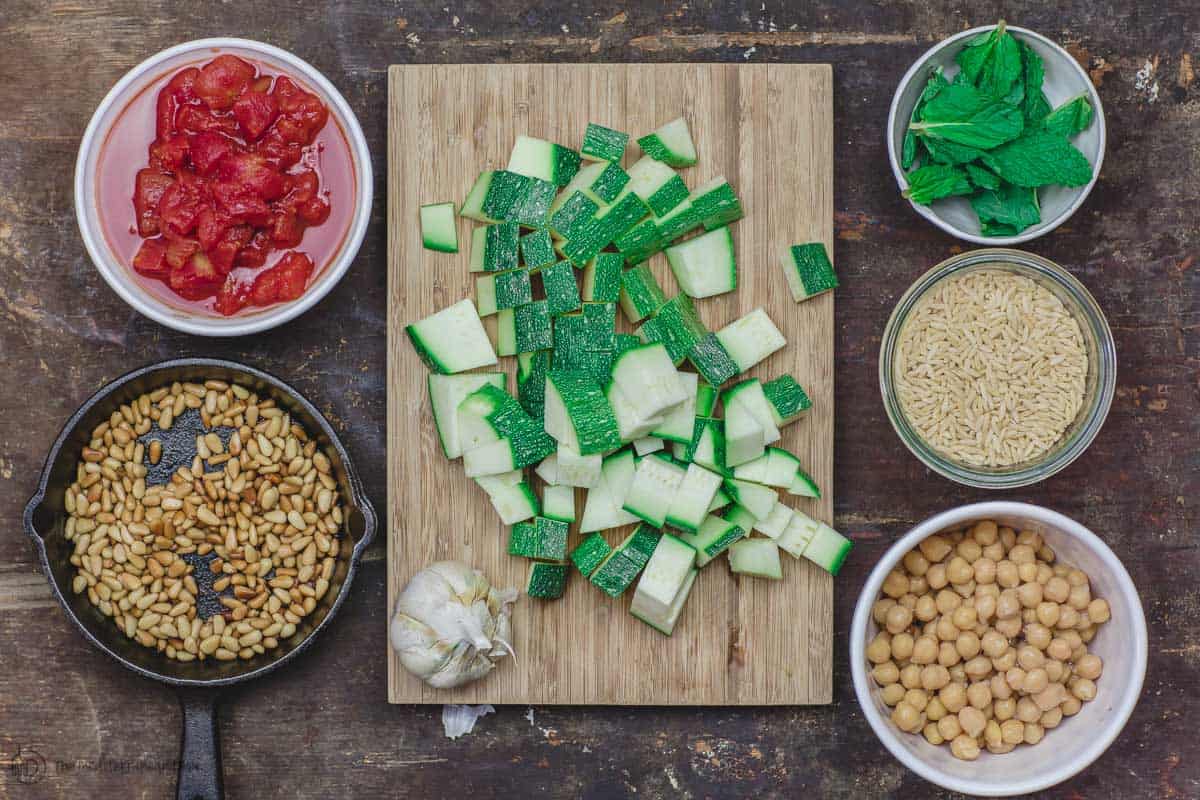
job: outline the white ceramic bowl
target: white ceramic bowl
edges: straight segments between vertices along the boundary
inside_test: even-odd
[[[271,45],[239,38],[210,38],[183,43],[157,53],[127,72],[102,100],[85,131],[76,164],[74,191],[77,220],[88,254],[110,287],[134,309],[163,325],[188,333],[209,336],[239,336],[272,328],[298,316],[321,300],[344,275],[361,247],[370,217],[373,194],[372,168],[366,139],[353,111],[334,85],[311,65],[292,54]],[[208,59],[222,53],[244,56],[299,78],[307,87],[319,95],[330,111],[330,124],[339,124],[348,142],[355,175],[354,212],[348,229],[331,261],[320,267],[316,279],[299,299],[259,310],[251,308],[231,317],[191,311],[161,300],[145,288],[131,268],[114,254],[103,232],[96,202],[97,167],[101,150],[110,129],[132,98],[166,73],[201,59]]]
[[[1052,107],[1085,93],[1094,109],[1092,125],[1071,140],[1093,166],[1093,180],[1081,187],[1046,186],[1039,190],[1042,221],[1013,237],[984,237],[978,219],[968,201],[961,197],[950,197],[925,205],[909,202],[916,212],[944,231],[961,239],[980,244],[999,246],[1019,244],[1036,238],[1062,224],[1081,206],[1098,179],[1104,158],[1106,143],[1105,119],[1100,98],[1087,73],[1067,51],[1042,35],[1020,27],[1008,26],[1007,30],[1034,50],[1043,59],[1045,75],[1043,89]],[[942,41],[927,51],[910,67],[901,80],[892,102],[887,125],[887,140],[889,159],[899,190],[907,190],[908,184],[900,159],[903,140],[912,112],[933,68],[941,66],[950,78],[959,72],[954,58],[968,40],[995,27],[989,25],[963,31]]]
[[[1140,697],[1147,663],[1147,629],[1141,604],[1132,580],[1111,549],[1086,527],[1056,512],[1038,506],[1013,502],[986,502],[955,508],[924,521],[895,543],[873,569],[857,602],[850,634],[850,661],[855,692],[866,719],[887,749],[907,767],[931,782],[953,791],[982,796],[1010,796],[1040,791],[1072,777],[1097,759],[1121,732]],[[890,713],[870,675],[864,648],[879,630],[870,613],[887,574],[898,564],[904,555],[927,536],[985,519],[1041,533],[1060,559],[1088,573],[1094,595],[1107,600],[1113,613],[1110,621],[1102,625],[1088,649],[1103,658],[1103,674],[1097,681],[1097,697],[1046,735],[1037,746],[1021,746],[1008,754],[996,755],[984,751],[975,762],[954,759],[947,746],[934,747],[919,734],[901,732],[889,719]]]

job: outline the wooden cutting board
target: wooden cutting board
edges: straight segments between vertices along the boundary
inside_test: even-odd
[[[795,452],[825,492],[821,501],[786,496],[784,501],[825,522],[832,522],[833,368],[833,295],[794,304],[777,259],[780,245],[821,240],[832,250],[832,77],[829,65],[632,64],[628,65],[477,65],[392,66],[389,77],[388,223],[388,611],[413,573],[436,560],[458,559],[478,567],[498,586],[524,588],[528,562],[506,555],[507,532],[484,494],[438,447],[425,384],[427,373],[404,334],[403,326],[473,294],[473,276],[467,271],[471,221],[459,220],[460,253],[451,255],[423,250],[417,211],[422,203],[463,200],[479,171],[505,167],[516,135],[525,133],[578,148],[589,120],[639,136],[682,114],[687,119],[699,153],[699,164],[682,172],[690,187],[723,174],[741,197],[747,216],[734,224],[740,286],[736,293],[695,302],[702,317],[712,331],[762,305],[787,337],[788,346],[751,371],[765,379],[790,371],[810,393],[815,407],[806,418],[784,429],[780,446]],[[564,599],[547,602],[521,597],[514,610],[515,659],[504,659],[490,675],[470,687],[449,691],[432,690],[404,670],[395,654],[387,652],[390,703],[690,705],[828,704],[832,691],[832,578],[809,562],[783,554],[783,581],[735,577],[723,556],[703,569],[672,637],[664,637],[627,613],[632,591],[612,600],[573,572]],[[651,263],[669,297],[678,291],[663,255]],[[515,358],[500,359],[515,392]],[[631,138],[626,166],[641,155]],[[621,541],[628,529],[608,534],[609,543]],[[571,547],[582,538],[572,529]],[[619,311],[619,326],[631,330]]]

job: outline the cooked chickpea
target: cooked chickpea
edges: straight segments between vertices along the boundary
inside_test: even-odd
[[[1070,591],[1067,602],[1074,609],[1081,612],[1086,610],[1091,601],[1091,596],[1090,587],[1086,584],[1074,587]]]
[[[1018,597],[1023,608],[1030,609],[1035,609],[1041,603],[1043,596],[1043,589],[1042,585],[1036,582],[1025,582],[1017,590]]]
[[[1028,694],[1037,694],[1044,690],[1050,682],[1047,671],[1043,668],[1039,667],[1028,671],[1023,682],[1022,690]]]
[[[883,583],[882,590],[885,595],[894,599],[898,599],[908,592],[909,588],[909,581],[906,575],[901,570],[892,570],[886,577]]]
[[[1039,650],[1045,650],[1048,646],[1053,637],[1051,631],[1045,626],[1040,623],[1032,623],[1026,625],[1024,629],[1024,634],[1026,642]]]
[[[1000,620],[1008,619],[1019,615],[1021,608],[1019,596],[1015,589],[1006,589],[1000,595],[997,602],[997,608],[996,612],[997,616]]]
[[[1068,604],[1060,605],[1060,614],[1058,622],[1056,624],[1056,628],[1062,630],[1074,628],[1078,622],[1079,614],[1077,610],[1072,606]]]
[[[1042,713],[1043,712],[1058,705],[1065,699],[1067,692],[1063,684],[1057,683],[1051,683],[1039,693],[1033,696],[1033,700]]]
[[[1004,547],[1006,552],[1012,548],[1016,542],[1016,532],[1010,527],[1005,526],[999,528],[998,531],[999,538]]]
[[[963,664],[959,663],[949,667],[952,682],[959,683],[965,685],[967,681],[967,675]]]
[[[982,546],[972,538],[965,538],[956,546],[955,551],[959,557],[963,558],[968,564],[972,564],[982,556]]]
[[[1023,625],[1023,620],[1019,617],[1011,617],[1007,619],[999,619],[994,625],[994,629],[1010,639],[1016,637],[1022,629]]]
[[[884,703],[889,706],[896,706],[903,698],[906,690],[900,683],[894,683],[883,687],[881,691],[881,697]]]
[[[992,619],[996,613],[997,603],[996,595],[985,593],[986,594],[976,596],[974,608],[978,619],[985,623]],[[990,585],[994,588],[994,584]]]
[[[956,714],[950,713],[937,721],[937,726],[939,732],[946,741],[951,740],[958,736],[962,731]]]
[[[875,602],[872,608],[872,617],[876,624],[883,626],[886,621],[886,614],[890,608],[897,604],[893,598],[882,598]]]
[[[922,731],[923,735],[930,744],[937,746],[942,744],[946,741],[941,735],[935,722],[930,722],[925,725]]]
[[[977,621],[977,612],[973,605],[962,604],[952,613],[951,618],[954,625],[959,628],[965,630],[973,628]]]
[[[1018,576],[1022,582],[1036,582],[1038,571],[1037,564],[1032,562],[1018,564]]]
[[[955,648],[962,658],[969,661],[974,660],[980,651],[980,638],[972,631],[967,631],[960,634],[955,641]],[[968,665],[968,674],[971,671]]]
[[[935,600],[939,613],[946,615],[950,614],[962,604],[962,597],[954,591],[950,589],[942,589],[937,594]]]
[[[906,689],[916,688],[920,686],[920,674],[921,666],[913,664],[908,664],[900,670],[900,684]]]
[[[999,656],[992,659],[993,668],[998,672],[1005,672],[1016,665],[1016,649],[1010,646]]]
[[[913,613],[903,605],[898,604],[893,606],[887,611],[885,623],[887,630],[893,634],[898,634],[907,629],[911,623],[913,618]]]
[[[1023,690],[1024,682],[1026,675],[1026,671],[1019,667],[1012,667],[1005,674],[1005,679],[1012,690],[1019,692]]]
[[[906,661],[911,655],[914,642],[912,635],[906,632],[893,635],[891,642],[891,651],[893,656],[900,661]]]
[[[1003,559],[1006,552],[1002,543],[998,541],[983,547],[983,556],[995,562],[998,562]]]
[[[1044,728],[1039,724],[1035,722],[1024,725],[1024,740],[1026,744],[1035,745],[1043,739],[1044,735]]]
[[[910,576],[910,592],[919,599],[921,597],[928,591],[928,584],[926,580],[923,576]]]
[[[937,661],[939,664],[948,668],[952,668],[959,664],[962,660],[953,642],[941,642],[939,645]]]
[[[987,747],[990,749],[1001,746],[1003,744],[1001,731],[999,723],[994,720],[989,720],[986,725],[984,730],[983,737]]]
[[[995,522],[990,520],[983,520],[975,524],[972,528],[971,534],[974,541],[983,546],[987,546],[996,542],[998,538],[998,528]]]
[[[939,690],[948,684],[950,680],[949,671],[943,666],[935,664],[931,664],[922,669],[920,675],[920,680],[923,690],[932,692]]]
[[[992,695],[995,700],[1004,700],[1012,697],[1012,690],[1005,679],[1003,675],[997,672],[988,678],[988,685]]]
[[[957,714],[967,703],[966,690],[964,685],[959,682],[952,682],[941,689],[938,694],[939,699],[948,712],[952,714]],[[954,738],[949,736],[946,738]]]
[[[965,734],[961,734],[953,739],[950,746],[952,754],[958,759],[972,761],[978,758],[980,751],[978,743],[974,737]]]
[[[1078,698],[1073,696],[1066,697],[1059,707],[1064,716],[1072,716],[1080,711],[1083,702]]]
[[[1017,702],[1016,697],[1008,697],[1010,698],[998,699],[993,702],[993,712],[996,719],[1002,722],[1011,719],[1015,713]]]
[[[879,632],[868,645],[865,652],[868,659],[871,663],[878,664],[882,663],[891,659],[892,654],[890,636],[884,632]]]
[[[917,688],[915,689],[910,689],[906,692],[902,703],[906,703],[914,708],[919,712],[923,712],[928,704],[929,696],[924,690]]]
[[[930,699],[925,709],[926,716],[931,721],[936,722],[946,715],[947,711],[938,696],[934,695]]]
[[[899,670],[894,662],[889,661],[876,665],[872,671],[872,677],[880,686],[884,686],[898,682],[899,678]]]
[[[1016,540],[1017,544],[1027,545],[1035,552],[1042,546],[1043,540],[1040,534],[1034,531],[1028,530],[1023,530],[1018,533]]]
[[[1070,586],[1074,587],[1088,584],[1089,580],[1087,574],[1076,568],[1071,568],[1067,574],[1066,578]]]
[[[1038,548],[1037,557],[1048,564],[1053,564],[1056,559],[1056,553],[1050,546],[1043,544],[1041,548]]]
[[[892,712],[891,717],[892,722],[903,731],[912,732],[922,727],[923,723],[920,712],[906,702],[902,701],[895,706]]]
[[[1104,599],[1092,599],[1087,608],[1088,617],[1093,623],[1102,624],[1108,621],[1111,617],[1111,613],[1109,605]]]
[[[936,534],[925,539],[917,546],[926,559],[932,564],[942,561],[952,548],[950,544],[943,536]]]
[[[1065,640],[1072,650],[1072,652],[1076,651],[1082,643],[1081,637],[1077,631],[1069,630],[1061,632],[1060,637]]]
[[[979,584],[993,584],[996,579],[997,564],[990,557],[982,556],[973,562],[973,576],[975,581]]]
[[[1006,743],[1015,745],[1024,742],[1024,732],[1025,724],[1018,720],[1009,718],[1000,725],[1003,741]]]
[[[1086,643],[1090,641],[1089,632],[1093,632],[1092,635],[1094,635],[1094,627],[1086,612],[1080,612],[1075,628],[1079,633],[1082,641]]]
[[[1097,694],[1096,684],[1092,680],[1084,678],[1080,678],[1071,688],[1072,695],[1080,700],[1085,702],[1093,700]]]
[[[981,645],[983,653],[991,658],[995,658],[1001,655],[1004,651],[1008,649],[1009,644],[1007,638],[993,629],[986,632],[981,639]]]
[[[1033,563],[1036,559],[1036,553],[1034,548],[1027,544],[1017,543],[1008,551],[1008,559],[1017,565],[1024,563]]]
[[[1037,566],[1036,582],[1044,587],[1047,582],[1053,577],[1053,568],[1048,564],[1040,561]]]
[[[972,737],[977,737],[982,733],[986,723],[986,718],[980,710],[971,706],[967,706],[958,711],[958,719],[964,733]]]
[[[1040,718],[1042,711],[1031,697],[1022,697],[1017,702],[1015,718],[1023,722],[1033,722]]]
[[[1043,601],[1037,606],[1036,613],[1039,623],[1047,627],[1053,627],[1057,624],[1060,614],[1060,607],[1057,602],[1047,601]]]
[[[983,656],[976,656],[965,663],[964,670],[967,676],[973,680],[979,680],[985,677],[991,672],[992,667],[990,660]]]
[[[980,681],[969,685],[967,689],[967,697],[969,705],[981,710],[987,707],[992,701],[992,695],[988,683]]]
[[[948,580],[946,576],[946,568],[944,564],[937,563],[930,566],[925,576],[927,582],[930,588],[935,591],[942,589],[948,584]]]
[[[1064,662],[1054,659],[1048,659],[1044,667],[1050,681],[1057,682],[1062,682],[1067,674],[1067,669]]]
[[[1045,729],[1052,729],[1059,725],[1063,717],[1061,707],[1057,707],[1044,712],[1038,723]]]
[[[923,635],[915,640],[910,660],[915,664],[922,665],[933,664],[937,657],[938,647],[938,643],[935,637],[927,635]]]
[[[1028,645],[1023,645],[1017,649],[1017,660],[1021,667],[1027,671],[1044,666],[1045,661],[1045,657],[1043,653],[1035,647]]]
[[[1102,660],[1099,656],[1092,654],[1086,654],[1075,663],[1074,668],[1075,673],[1082,678],[1094,681],[1101,676],[1103,665]]]
[[[954,641],[958,636],[960,632],[948,615],[943,615],[937,620],[936,629],[937,638],[943,641]]]
[[[917,620],[924,622],[928,622],[935,619],[938,612],[933,598],[929,594],[924,594],[918,598],[917,602],[913,610],[913,614]],[[1058,606],[1055,606],[1056,611]]]
[[[1048,645],[1046,649],[1046,654],[1052,658],[1061,661],[1065,661],[1070,657],[1072,648],[1065,639],[1056,637]]]
[[[930,565],[930,563],[920,551],[919,548],[911,551],[904,556],[903,563],[906,570],[913,576],[924,576]]]

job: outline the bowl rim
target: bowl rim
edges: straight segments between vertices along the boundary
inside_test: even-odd
[[[891,545],[870,573],[857,600],[849,633],[851,674],[855,695],[863,714],[876,736],[892,755],[906,767],[930,782],[950,790],[968,794],[1001,797],[1032,793],[1054,786],[1076,775],[1099,758],[1123,730],[1139,700],[1145,677],[1148,655],[1148,634],[1143,607],[1135,585],[1120,559],[1104,541],[1082,524],[1054,510],[1033,504],[1010,501],[987,501],[955,507],[927,518]],[[987,519],[1002,516],[1022,516],[1032,518],[1078,540],[1100,556],[1134,611],[1129,620],[1132,629],[1129,644],[1134,660],[1135,681],[1125,686],[1123,694],[1081,755],[1044,775],[1024,778],[1014,775],[1012,784],[999,790],[985,782],[959,779],[916,757],[900,744],[900,735],[880,713],[873,703],[873,688],[865,667],[865,638],[873,604],[888,573],[910,549],[928,536],[970,519]]]
[[[895,304],[883,331],[878,360],[879,385],[885,412],[898,438],[921,463],[938,474],[962,485],[988,489],[1013,489],[1037,483],[1056,474],[1077,460],[1092,444],[1105,423],[1114,397],[1118,367],[1115,342],[1107,318],[1098,302],[1082,282],[1059,264],[1037,254],[1009,248],[981,248],[953,255],[929,269],[914,281]],[[898,343],[903,320],[923,295],[940,282],[961,270],[978,266],[985,267],[990,262],[1033,270],[1055,282],[1075,298],[1084,314],[1096,323],[1092,327],[1097,339],[1097,402],[1074,441],[1064,448],[1049,451],[1043,460],[1011,471],[987,472],[957,463],[936,453],[903,419],[893,380],[888,369],[894,359],[887,353]]]
[[[1028,242],[1052,231],[1065,222],[1081,207],[1098,181],[1106,153],[1107,141],[1105,116],[1099,93],[1085,70],[1062,46],[1036,31],[1006,23],[1007,30],[1038,41],[1060,56],[1085,83],[1093,107],[1099,142],[1092,178],[1084,187],[1073,187],[1076,195],[1070,206],[1051,221],[1042,223],[1015,236],[988,237],[963,231],[941,218],[929,207],[906,200],[918,214],[945,232],[960,239],[981,245],[1006,246]],[[943,50],[967,38],[995,29],[998,25],[992,24],[968,29],[941,40],[923,53],[910,67],[901,79],[893,96],[885,131],[889,160],[898,188],[903,192],[907,187],[906,172],[901,165],[893,134],[897,124],[901,98],[906,88],[916,79],[922,77],[929,61]]]
[[[371,217],[374,190],[371,157],[365,136],[356,115],[335,85],[312,65],[292,53],[264,42],[236,37],[211,37],[183,42],[153,54],[126,72],[107,93],[96,108],[82,136],[76,161],[73,186],[76,223],[91,261],[112,290],[136,311],[162,325],[189,334],[214,337],[242,336],[274,328],[301,315],[325,297],[346,273],[360,251]],[[93,229],[88,220],[88,211],[95,203],[85,190],[85,170],[90,153],[102,144],[109,128],[101,125],[103,118],[111,108],[123,101],[133,84],[167,60],[201,50],[218,51],[240,49],[258,53],[284,64],[320,92],[334,111],[346,137],[356,175],[355,209],[340,252],[300,298],[239,321],[237,316],[227,318],[196,314],[166,305],[141,288],[131,289],[118,279],[117,271],[130,269],[107,258],[108,248],[101,231]]]

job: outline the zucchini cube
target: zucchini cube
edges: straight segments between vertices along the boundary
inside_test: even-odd
[[[550,214],[549,224],[551,231],[559,237],[565,239],[569,239],[577,233],[585,229],[599,210],[599,205],[593,200],[580,191],[576,191],[555,211]]]
[[[694,344],[688,355],[688,359],[707,382],[715,387],[742,372],[715,334],[711,332],[706,334]]]
[[[515,204],[529,182],[529,177],[505,170],[494,170],[481,173],[463,203],[459,213],[464,217],[491,224],[507,220]]]
[[[611,129],[594,123],[588,123],[585,133],[581,150],[582,157],[589,160],[599,161],[620,162],[622,158],[629,139],[629,134]]]
[[[619,301],[621,282],[621,275],[624,259],[620,253],[600,253],[584,268],[582,292],[582,298],[585,302],[614,303]]]
[[[555,198],[558,188],[555,184],[536,178],[529,178],[525,188],[519,192],[507,219],[527,228],[543,228],[547,224],[550,206]]]
[[[709,332],[699,317],[690,298],[682,293],[670,299],[659,308],[654,317],[644,322],[640,330],[641,337],[648,342],[660,342],[664,344],[673,362],[677,365],[685,359],[700,340]]]
[[[592,533],[570,552],[570,560],[585,577],[590,576],[608,557],[612,553],[612,549],[600,533]]]
[[[636,335],[623,333],[616,333],[614,336],[614,358],[629,350],[642,346],[643,342]]]
[[[539,350],[534,352],[518,351],[518,372],[517,379],[518,401],[530,416],[540,424],[544,415],[544,399],[545,377],[550,368],[551,354],[549,350]]]
[[[838,287],[838,281],[824,244],[819,242],[793,245],[782,253],[781,260],[789,288],[795,300],[799,302]]]
[[[552,563],[537,561],[531,563],[526,586],[526,593],[530,598],[547,599],[556,599],[561,598],[565,590],[569,568],[567,564]]]
[[[607,203],[613,202],[620,194],[631,178],[618,163],[611,162],[606,164],[593,181],[588,188],[599,198]]]
[[[812,402],[800,384],[790,374],[784,374],[762,385],[763,392],[772,407],[772,414],[776,426],[780,427],[796,420],[812,407]]]
[[[532,289],[528,271],[521,269],[506,272],[492,273],[481,276],[476,279],[476,299],[480,316],[487,316],[501,309],[512,308],[532,302]]]
[[[647,264],[642,263],[625,271],[622,277],[620,304],[628,320],[632,323],[636,323],[653,314],[667,301],[660,285]]]
[[[548,267],[543,268],[540,272],[550,314],[559,314],[580,309],[581,301],[573,265],[567,261],[561,261]]]
[[[517,139],[510,156],[508,171],[549,182],[559,186],[565,186],[580,168],[580,154],[564,146],[541,139],[520,135]]]
[[[662,534],[652,526],[644,522],[639,524],[635,530],[622,544],[620,548],[625,557],[633,561],[640,567],[645,566],[657,546]]]
[[[661,217],[655,221],[658,234],[664,245],[701,226],[702,221],[689,198],[683,201],[667,214]]]
[[[711,230],[722,226],[741,218],[744,212],[740,202],[731,186],[721,177],[716,177],[695,190],[689,198],[693,212],[706,230]]]
[[[582,227],[577,227],[573,235],[569,237],[562,249],[563,254],[574,263],[583,266],[616,238],[638,222],[646,213],[646,204],[635,194],[629,193]]]
[[[515,314],[513,308],[498,309],[497,318],[497,325],[496,348],[497,354],[501,356],[514,356],[518,351],[516,340]]]
[[[515,343],[517,352],[524,353],[547,350],[553,347],[553,338],[550,312],[546,300],[538,300],[514,308]]]
[[[440,252],[458,253],[458,242],[454,206],[452,202],[421,205],[419,215],[424,248]]]
[[[686,122],[683,118],[678,118],[663,125],[648,135],[638,138],[637,142],[647,156],[673,167],[687,167],[695,164],[697,160],[696,150]]]
[[[615,239],[614,244],[630,265],[636,265],[646,260],[663,248],[663,241],[658,226],[653,218],[646,218]]]
[[[614,303],[583,303],[583,348],[592,351],[613,351],[615,344],[615,327],[616,307]]]
[[[504,222],[477,228],[472,232],[472,246],[469,270],[475,272],[497,272],[515,269],[519,266],[518,251],[519,228],[515,222]]]
[[[520,255],[525,267],[532,271],[555,263],[557,258],[550,233],[546,230],[536,230],[520,237],[519,242]]]
[[[620,549],[610,554],[606,560],[593,572],[589,579],[595,586],[611,597],[618,597],[629,587],[642,569],[642,565],[626,557]]]

